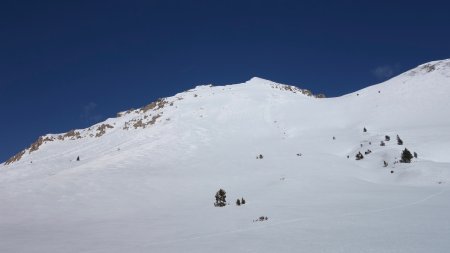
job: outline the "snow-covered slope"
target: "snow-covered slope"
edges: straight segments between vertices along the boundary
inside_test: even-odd
[[[341,97],[325,98],[313,96],[309,91],[254,77],[245,83],[225,86],[200,86],[172,97],[161,99],[142,108],[119,113],[117,118],[112,118],[86,129],[81,129],[62,134],[50,134],[42,137],[30,147],[4,163],[0,171],[0,252],[7,252],[299,252],[445,252],[450,250],[450,207],[448,187],[450,180],[450,59],[424,64],[387,81]],[[226,189],[229,205],[222,208],[214,207],[214,195],[219,188]],[[409,163],[399,163],[401,151],[406,148],[419,155]],[[373,151],[358,162],[355,154],[369,150]],[[248,203],[238,207],[233,202],[243,196]],[[397,134],[404,141],[403,145],[397,145]],[[379,146],[387,134],[392,139]],[[269,220],[253,221],[261,216],[267,216]]]

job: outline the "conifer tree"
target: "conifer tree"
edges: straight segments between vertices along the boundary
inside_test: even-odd
[[[397,144],[399,145],[403,145],[403,141],[402,140],[399,136],[398,134],[397,136]]]
[[[412,158],[413,158],[413,156],[410,151],[406,148],[402,151],[401,158],[400,162],[405,163],[410,163]]]
[[[358,152],[358,154],[356,154],[355,158],[356,156],[356,160],[360,160],[364,158],[364,156],[360,153],[362,152]]]
[[[217,207],[222,207],[226,205],[226,192],[222,189],[221,189],[216,193],[215,197],[216,201],[214,205]]]

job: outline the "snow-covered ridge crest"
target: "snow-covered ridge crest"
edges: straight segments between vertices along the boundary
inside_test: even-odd
[[[244,83],[250,86],[254,85],[255,86],[266,86],[270,87],[274,89],[278,89],[284,91],[289,91],[289,92],[301,94],[317,98],[323,98],[327,97],[323,94],[313,94],[310,90],[306,89],[302,89],[296,86],[285,84],[278,83],[267,79],[265,79],[258,77],[254,77]]]
[[[116,118],[111,118],[85,129],[75,129],[65,133],[57,134],[48,134],[40,137],[28,147],[7,160],[3,165],[9,165],[19,161],[26,155],[39,150],[41,146],[49,143],[65,141],[73,141],[88,138],[99,138],[106,134],[122,130],[130,130],[145,129],[163,121],[162,117],[167,108],[174,107],[179,102],[186,99],[187,101],[198,100],[203,97],[218,93],[224,93],[224,89],[232,91],[244,86],[245,90],[251,90],[257,87],[269,88],[275,90],[297,94],[302,94],[308,96],[320,98],[324,98],[324,94],[314,95],[308,90],[299,88],[294,86],[277,83],[272,81],[255,77],[244,83],[222,86],[213,86],[212,84],[195,86],[195,88],[179,93],[171,97],[161,98],[149,104],[137,109],[131,109],[117,113]],[[163,120],[166,122],[170,121],[169,116]],[[232,97],[232,94],[227,95]]]
[[[442,60],[434,61],[419,65],[419,66],[411,70],[404,73],[403,75],[414,76],[420,75],[424,75],[433,72],[438,73],[442,75],[450,76],[450,59],[444,59],[446,60]]]

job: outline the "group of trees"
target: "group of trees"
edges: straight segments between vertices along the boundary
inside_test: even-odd
[[[402,151],[401,155],[401,159],[400,162],[403,163],[410,163],[412,158],[417,158],[418,156],[416,152],[412,153],[406,148]],[[385,141],[386,142],[390,141],[390,137],[389,135],[385,135],[385,139],[381,141],[380,142],[380,146],[384,146],[386,145]],[[359,152],[355,155],[356,160],[360,160],[364,158],[365,157]],[[397,144],[399,145],[403,145],[403,141],[400,137],[399,135],[396,136]],[[367,155],[371,153],[371,152],[370,148],[368,150],[364,152],[366,156]],[[388,167],[388,162],[384,161],[384,167]],[[364,126],[363,131],[363,132],[367,132],[366,126],[365,128]],[[360,144],[361,148],[364,144]],[[371,144],[370,141],[369,144]],[[349,156],[346,157],[349,158]]]
[[[216,192],[215,196],[216,202],[215,200],[214,206],[218,207],[222,207],[227,205],[226,200],[226,191],[222,189],[220,189]],[[242,197],[241,199],[237,199],[236,201],[236,205],[238,206],[246,204],[246,200]]]
[[[237,206],[244,205],[246,202],[244,198],[243,197],[240,199],[238,198],[236,202],[236,204]]]

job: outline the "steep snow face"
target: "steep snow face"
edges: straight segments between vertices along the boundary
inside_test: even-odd
[[[51,134],[44,136],[0,169],[0,252],[237,252],[243,251],[266,252],[340,252],[447,252],[450,248],[449,235],[450,130],[450,60],[427,63],[387,81],[341,97],[331,98],[316,98],[309,91],[255,77],[244,83],[225,86],[201,86],[154,102],[142,108],[119,113],[117,118],[112,118],[86,129],[74,130],[64,134]],[[226,189],[228,205],[222,208],[213,207],[214,195],[219,188]],[[409,163],[399,163],[401,151],[406,148],[419,155]],[[234,206],[236,199],[243,197],[248,201],[244,206]],[[355,156],[360,151],[365,158],[356,162]],[[403,141],[403,145],[397,145],[397,134]],[[256,221],[260,216],[267,216],[268,220]],[[387,134],[391,141],[384,141]]]

